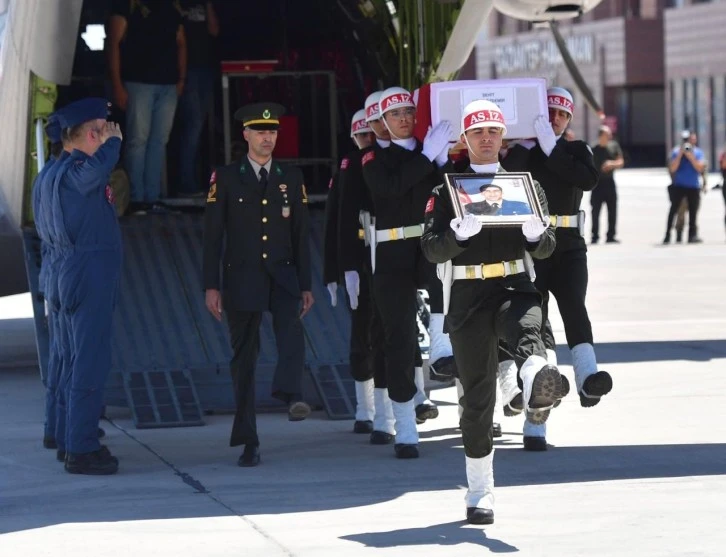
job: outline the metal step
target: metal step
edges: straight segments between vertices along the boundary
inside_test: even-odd
[[[309,369],[312,377],[329,418],[338,420],[354,418],[356,406],[355,383],[350,373],[350,366],[346,364],[336,364],[332,365],[310,365]]]
[[[190,374],[187,370],[155,370],[151,371],[122,371],[124,388],[127,396],[128,405],[132,412],[134,422],[137,428],[157,428],[195,426],[204,425],[202,418],[202,410],[196,390]]]

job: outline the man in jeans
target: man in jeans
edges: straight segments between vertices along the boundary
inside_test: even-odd
[[[195,0],[175,0],[174,5],[182,16],[187,44],[188,60],[187,78],[182,95],[179,99],[179,112],[181,128],[179,166],[179,186],[177,193],[182,196],[204,195],[206,191],[206,182],[199,179],[197,165],[200,135],[208,112],[210,100],[214,90],[214,81],[216,73],[216,62],[214,38],[219,35],[219,22],[211,1]]]
[[[668,245],[671,241],[671,230],[679,207],[683,199],[687,199],[689,211],[689,243],[698,243],[702,241],[697,234],[697,213],[700,202],[700,175],[705,171],[705,158],[701,149],[696,146],[697,135],[686,130],[682,134],[682,144],[674,148],[671,153],[669,165],[669,170],[673,178],[673,184],[670,190],[671,205],[668,217],[667,228],[663,243]]]
[[[187,62],[186,42],[182,19],[171,0],[113,0],[107,35],[107,54],[114,103],[121,109],[126,111],[126,133],[127,141],[124,156],[124,165],[129,175],[131,186],[130,212],[138,213],[153,208],[159,201],[166,146],[173,122],[178,97],[182,92],[186,78]]]

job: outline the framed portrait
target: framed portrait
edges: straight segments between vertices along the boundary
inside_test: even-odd
[[[463,217],[470,214],[476,216],[484,227],[497,227],[520,226],[534,214],[544,221],[544,215],[529,172],[504,173],[492,174],[468,174],[452,173],[443,175],[457,217]]]

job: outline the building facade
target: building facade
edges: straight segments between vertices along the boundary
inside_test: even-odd
[[[699,134],[699,142],[713,168],[726,137],[726,53],[726,34],[721,31],[726,23],[726,1],[666,0],[604,0],[597,8],[575,20],[560,23],[559,28],[582,75],[605,114],[604,122],[611,126],[624,149],[630,166],[659,166],[664,164],[666,155],[683,129],[692,129]],[[564,63],[547,25],[535,25],[499,16],[491,18],[488,29],[481,36],[476,49],[476,78],[481,79],[524,77],[543,77],[552,85],[562,86],[572,91],[576,106],[572,127],[576,137],[594,144],[601,120],[594,110],[588,107]]]

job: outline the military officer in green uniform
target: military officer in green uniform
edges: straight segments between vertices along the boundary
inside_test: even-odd
[[[215,169],[211,176],[205,212],[203,269],[206,307],[216,319],[222,320],[222,310],[226,313],[233,353],[230,365],[237,407],[229,446],[245,445],[238,462],[239,466],[256,466],[260,459],[255,413],[254,372],[259,350],[259,330],[263,312],[270,310],[278,349],[278,363],[273,380],[272,395],[287,404],[289,419],[294,422],[304,419],[310,414],[310,407],[302,401],[301,388],[304,359],[304,339],[301,319],[310,309],[314,301],[311,291],[311,276],[307,198],[302,172],[297,168],[283,165],[272,158],[283,107],[273,103],[259,103],[239,108],[234,117],[242,122],[244,138],[249,146],[248,154],[239,162]],[[220,278],[220,260],[223,268]]]

